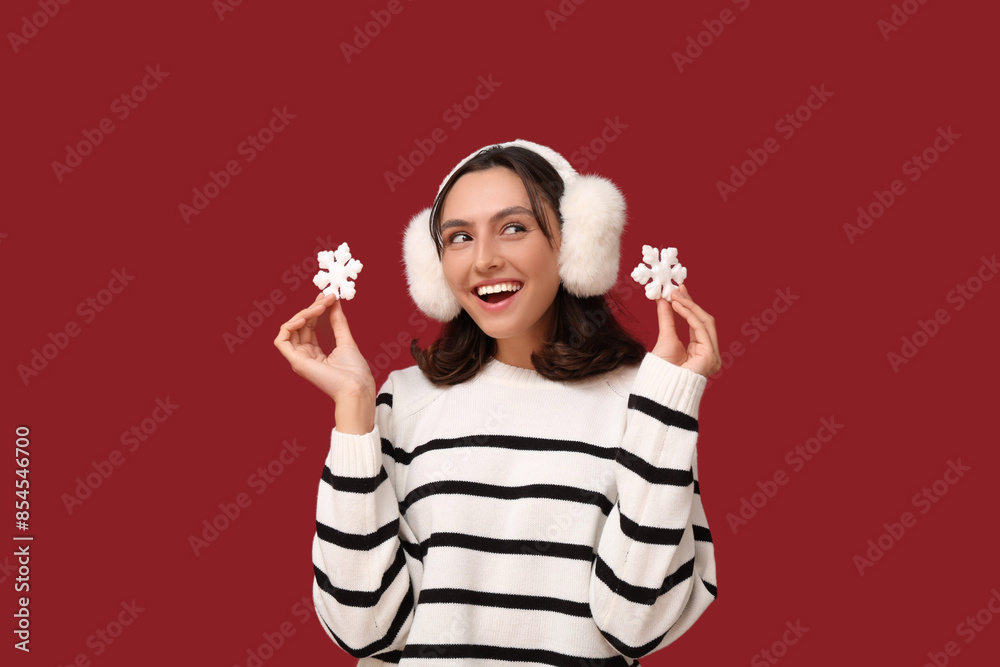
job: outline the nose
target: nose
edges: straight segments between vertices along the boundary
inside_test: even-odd
[[[491,237],[487,236],[477,242],[475,254],[475,266],[478,271],[485,273],[500,267],[504,264],[497,241]]]

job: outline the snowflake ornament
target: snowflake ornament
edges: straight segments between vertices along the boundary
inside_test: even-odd
[[[672,283],[671,279],[679,285],[683,283],[687,276],[687,268],[682,266],[677,259],[677,249],[673,247],[666,248],[661,251],[649,245],[643,245],[642,250],[643,262],[648,263],[648,267],[641,263],[632,271],[631,276],[637,283],[646,285],[645,290],[647,298],[654,300],[661,297],[671,302],[671,294],[679,288]]]
[[[356,295],[355,285],[348,279],[356,279],[363,266],[361,262],[356,259],[352,259],[348,244],[344,242],[334,251],[322,251],[318,253],[318,261],[320,268],[326,270],[317,272],[313,279],[314,284],[323,291],[325,295],[335,294],[338,299],[350,300]]]

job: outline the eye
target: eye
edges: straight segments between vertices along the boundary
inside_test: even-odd
[[[503,228],[502,233],[509,236],[508,232],[513,230],[513,233],[527,232],[527,227],[521,223],[513,222],[508,224]],[[465,241],[460,237],[466,237],[471,238],[467,232],[456,232],[447,238],[447,244],[459,243]]]

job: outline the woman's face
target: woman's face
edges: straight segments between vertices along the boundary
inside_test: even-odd
[[[547,333],[551,322],[553,302],[560,283],[558,272],[558,251],[561,239],[556,212],[543,200],[553,239],[552,248],[532,213],[527,192],[519,176],[508,168],[496,167],[463,175],[452,187],[443,204],[441,218],[443,249],[442,261],[445,279],[459,303],[485,333],[498,340],[498,348],[512,345],[523,350],[536,350]],[[488,297],[490,303],[480,298],[477,286],[512,282],[518,291],[503,291]]]

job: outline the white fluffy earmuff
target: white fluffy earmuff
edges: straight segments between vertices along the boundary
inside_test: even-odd
[[[595,296],[606,293],[617,281],[620,259],[620,238],[625,225],[625,200],[618,188],[609,180],[599,176],[578,174],[564,157],[550,148],[526,140],[516,139],[499,146],[519,146],[536,152],[553,166],[564,181],[564,192],[559,202],[559,209],[563,222],[558,262],[560,279],[569,293],[579,297]],[[428,316],[441,322],[451,321],[460,313],[461,307],[445,280],[442,264],[429,229],[430,206],[412,217],[404,233],[403,255],[409,292],[417,307]],[[439,194],[454,172],[480,152],[495,145],[491,144],[472,153],[455,166],[439,186]]]

